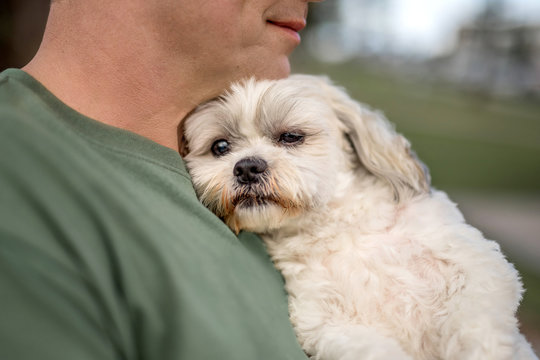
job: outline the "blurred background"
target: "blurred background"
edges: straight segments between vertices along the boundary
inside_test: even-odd
[[[540,0],[328,0],[322,3],[312,4],[307,27],[302,33],[302,44],[292,56],[293,73],[328,74],[336,83],[345,87],[354,98],[382,111],[411,142],[414,150],[430,169],[434,187],[445,190],[459,205],[468,221],[477,227],[489,238],[497,240],[510,260],[515,263],[527,288],[519,315],[523,331],[540,355]],[[0,5],[0,70],[10,67],[21,67],[29,61],[39,45],[48,12],[49,0],[1,0]]]

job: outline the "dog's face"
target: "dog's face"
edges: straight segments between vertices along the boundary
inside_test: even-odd
[[[280,82],[261,82],[247,81],[241,85],[233,86],[230,92],[221,99],[204,105],[185,122],[185,137],[190,151],[185,157],[197,192],[202,202],[225,221],[234,230],[245,229],[261,232],[277,227],[284,221],[326,201],[329,196],[342,153],[334,140],[340,133],[326,120],[334,115],[330,108],[323,103],[298,93],[297,89]]]
[[[373,136],[394,144],[397,136],[377,114],[365,112],[342,91],[332,86],[324,79],[306,76],[294,76],[284,80],[255,82],[250,80],[232,86],[227,94],[198,108],[185,122],[183,131],[184,139],[182,152],[192,177],[195,188],[202,203],[219,216],[236,232],[242,229],[258,232],[265,232],[281,226],[298,215],[322,205],[330,199],[336,184],[336,177],[339,172],[348,171],[362,162],[368,170],[381,177],[388,176],[396,179],[386,179],[397,189],[405,182],[397,170],[390,170],[384,155],[388,151],[383,149],[380,153],[372,150]],[[345,113],[354,112],[354,122],[375,123],[372,130],[361,129],[351,130],[358,124],[348,124]],[[400,137],[397,146],[407,148],[408,143]],[[366,137],[357,144],[356,138],[363,136],[358,132],[366,132]],[[372,155],[361,154],[377,152],[372,159],[364,160]],[[397,161],[404,160],[405,156],[398,154]],[[356,153],[349,140],[355,145]],[[413,163],[414,172],[418,167]]]

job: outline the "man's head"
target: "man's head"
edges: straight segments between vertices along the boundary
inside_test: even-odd
[[[52,3],[51,16],[62,22],[71,22],[77,26],[86,26],[81,36],[94,38],[98,42],[103,42],[102,51],[125,48],[127,64],[131,64],[134,56],[151,56],[155,65],[169,67],[167,72],[174,76],[170,70],[176,66],[182,75],[196,75],[197,80],[217,95],[232,81],[251,76],[262,78],[285,78],[290,72],[288,57],[300,42],[299,32],[305,25],[308,3],[315,0],[110,0],[57,0]],[[69,31],[62,23],[56,29]],[[130,49],[138,49],[138,54],[129,54]]]
[[[50,13],[41,47],[35,57],[24,69],[40,81],[61,100],[78,111],[94,119],[141,134],[163,145],[176,149],[178,141],[176,130],[181,119],[198,105],[222,93],[233,82],[245,78],[273,79],[286,77],[289,73],[289,55],[299,43],[298,31],[304,27],[308,3],[316,0],[55,0],[51,5]]]
[[[287,76],[290,72],[288,57],[300,42],[299,32],[305,25],[308,0],[186,0],[182,1],[172,0],[146,1],[148,13],[154,16],[151,20],[153,33],[158,41],[169,50],[175,51],[180,55],[189,55],[197,68],[207,76],[214,79],[224,75],[237,77],[254,76],[265,78],[278,78]]]

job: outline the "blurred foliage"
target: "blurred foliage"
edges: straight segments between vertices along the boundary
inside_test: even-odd
[[[303,34],[311,31],[323,22],[338,21],[339,15],[339,1],[326,1],[310,5],[308,13],[307,22],[308,26],[303,30]]]

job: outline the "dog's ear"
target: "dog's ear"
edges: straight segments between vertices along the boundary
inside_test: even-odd
[[[182,119],[178,127],[178,140],[179,154],[183,157],[185,157],[189,152],[189,148],[187,140],[185,134],[185,123],[187,116],[183,119]]]
[[[407,194],[419,194],[429,192],[430,184],[429,172],[424,164],[420,162],[410,147],[410,143],[402,136],[395,132],[392,124],[379,112],[374,111],[355,101],[342,89],[335,86],[325,77],[302,76],[295,76],[299,81],[315,81],[318,91],[330,105],[339,120],[344,126],[346,134],[352,144],[359,159],[366,169],[375,175],[389,182],[393,188],[396,200],[407,197]]]
[[[185,132],[185,125],[189,118],[198,110],[203,106],[199,105],[186,114],[186,116],[182,119],[180,121],[177,132],[178,137],[178,141],[179,153],[182,157],[185,157],[190,152],[189,147],[189,146]]]

